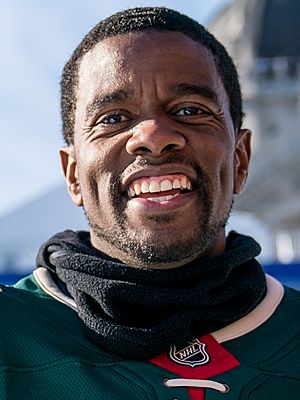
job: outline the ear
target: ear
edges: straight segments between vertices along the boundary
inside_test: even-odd
[[[238,131],[236,139],[235,158],[235,167],[234,190],[234,194],[240,194],[244,189],[248,175],[249,165],[251,154],[251,131],[247,129],[242,129]]]
[[[77,163],[74,153],[74,148],[71,146],[66,146],[60,149],[60,155],[62,167],[66,181],[69,193],[72,199],[73,203],[77,206],[82,206],[83,202],[80,187],[78,176],[78,172]]]

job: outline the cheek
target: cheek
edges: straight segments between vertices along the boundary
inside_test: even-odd
[[[79,153],[78,158],[81,162],[78,162],[78,170],[80,182],[86,186],[92,185],[99,184],[102,179],[108,175],[108,172],[111,170],[110,163],[111,165],[110,158],[108,155],[108,150],[106,150],[105,146],[101,145],[99,141],[90,143],[85,143],[83,142],[78,146],[80,150]]]
[[[78,177],[82,195],[83,202],[86,212],[92,203],[98,202],[99,195],[99,191],[104,185],[101,183],[102,177],[106,175],[101,171],[102,167],[98,161],[98,158],[94,152],[88,151],[84,151],[84,148],[82,147],[79,157],[78,166]]]
[[[92,207],[109,208],[111,203],[112,191],[112,186],[114,183],[119,181],[119,175],[123,172],[122,167],[122,149],[124,146],[120,144],[118,139],[112,138],[108,140],[95,141],[91,143],[81,143],[79,156],[78,169],[79,180],[82,192],[84,206],[86,210]]]
[[[87,211],[94,205],[98,206],[99,202],[99,190],[98,183],[99,183],[96,175],[89,170],[85,170],[84,173],[79,174],[80,178],[80,182],[81,190],[83,201],[83,205],[86,211]]]
[[[234,155],[233,150],[229,151],[228,151],[220,157],[220,165],[219,167],[221,179],[223,182],[228,181],[232,181],[234,177]]]
[[[217,171],[220,188],[220,190],[223,194],[223,197],[227,195],[231,197],[233,193],[234,185],[234,158],[232,152],[227,151],[225,154],[221,155],[217,163]]]
[[[217,202],[219,196],[223,197],[231,196],[233,192],[234,182],[234,151],[231,144],[222,140],[215,140],[215,138],[205,143],[207,144],[202,149],[202,157],[200,157],[199,164],[206,170],[211,182],[211,190],[213,190]]]
[[[214,131],[212,132],[208,129],[204,132],[199,134],[194,141],[195,156],[198,158],[200,166],[205,164],[210,171],[214,174],[219,175],[220,173],[223,174],[224,170],[228,170],[232,171],[233,167],[234,147],[230,140],[226,138],[224,133],[220,130],[218,132]]]
[[[112,222],[113,208],[110,196],[110,177],[108,173],[104,173],[97,168],[97,165],[94,164],[84,168],[84,173],[81,173],[80,177],[80,181],[83,204],[84,210],[90,221],[100,226],[110,226]]]

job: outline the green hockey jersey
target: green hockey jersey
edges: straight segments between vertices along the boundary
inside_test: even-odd
[[[239,399],[264,400],[300,399],[300,348],[299,343],[300,311],[300,293],[292,289],[284,287],[271,277],[267,277],[268,293],[262,302],[248,315],[218,331],[194,340],[180,347],[173,346],[150,360],[141,362],[122,359],[97,347],[87,336],[87,329],[77,314],[75,302],[58,288],[47,270],[40,268],[33,274],[12,287],[1,286],[0,295],[1,324],[0,367],[0,399],[23,400],[53,400],[113,400],[118,399],[127,400],[172,400],[176,399],[235,400]]]

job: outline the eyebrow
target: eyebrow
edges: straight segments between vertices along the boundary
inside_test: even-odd
[[[130,92],[120,89],[104,95],[98,95],[94,98],[87,104],[85,120],[89,119],[101,108],[113,103],[120,103],[126,100],[133,95],[130,90]],[[219,106],[218,98],[216,92],[210,88],[206,86],[201,86],[183,83],[179,84],[171,87],[171,93],[176,96],[200,95],[206,98],[214,103]]]
[[[86,114],[85,118],[86,120],[92,117],[99,108],[102,108],[109,104],[116,103],[124,101],[129,97],[129,93],[122,89],[111,92],[105,95],[98,95],[91,100],[87,105],[86,110]]]
[[[171,88],[172,93],[178,96],[199,95],[204,97],[211,101],[217,105],[220,106],[216,92],[210,88],[206,86],[201,86],[189,84],[181,83],[183,84],[175,85]]]

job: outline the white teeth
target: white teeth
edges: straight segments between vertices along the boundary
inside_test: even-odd
[[[179,188],[181,187],[181,183],[180,183],[179,179],[175,179],[173,182],[172,186],[174,189]]]
[[[187,187],[187,177],[185,176],[184,175],[181,179],[181,187],[184,189],[188,188]]]
[[[153,201],[154,202],[161,202],[166,201],[166,199],[165,201],[166,197],[150,197],[146,199]]]
[[[166,199],[167,201],[172,199],[175,197],[172,195],[168,195],[170,196],[166,196]]]
[[[155,193],[168,191],[174,189],[179,189],[183,190],[187,189],[191,191],[192,189],[192,185],[190,181],[186,176],[182,176],[181,179],[175,178],[174,181],[167,179],[164,180],[159,183],[159,181],[153,178],[138,181],[141,183],[134,183],[128,190],[128,196],[133,197],[138,196],[142,193]]]
[[[144,193],[148,193],[149,191],[149,186],[147,181],[143,181],[141,185],[141,192]]]
[[[141,192],[141,185],[137,183],[135,183],[134,186],[134,190],[136,195],[139,195]]]
[[[178,196],[179,194],[180,193],[175,193],[177,194],[172,195],[157,197],[147,197],[147,199],[155,202],[161,202],[168,201]]]
[[[154,180],[151,180],[149,187],[149,191],[152,193],[159,192],[160,190],[160,186],[158,182]]]
[[[173,187],[171,181],[167,180],[163,180],[160,184],[160,190],[163,191],[167,191],[172,189]]]

